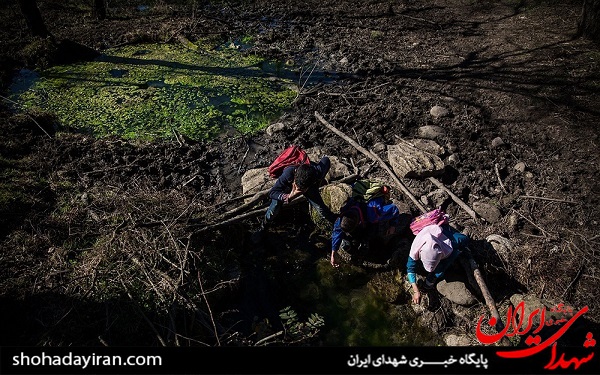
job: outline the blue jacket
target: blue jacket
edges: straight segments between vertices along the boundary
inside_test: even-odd
[[[295,175],[295,171],[298,166],[289,166],[284,169],[282,173],[278,178],[268,194],[269,198],[282,201],[285,201],[286,195],[291,193]],[[330,168],[330,159],[324,155],[318,163],[310,162],[310,164],[317,173],[318,179],[321,180],[326,176]]]
[[[366,204],[358,202],[352,199],[340,210],[343,213],[350,209],[358,209],[361,213],[359,216],[359,227],[356,231],[363,232],[369,229],[370,225],[388,221],[393,225],[397,223],[400,216],[399,209],[393,203],[385,204],[385,197],[378,197],[368,201]],[[339,249],[342,239],[349,237],[341,230],[341,215],[335,221],[332,233],[332,251],[336,251]]]

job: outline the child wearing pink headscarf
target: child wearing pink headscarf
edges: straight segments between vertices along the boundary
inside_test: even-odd
[[[407,274],[409,282],[413,289],[413,302],[417,304],[420,303],[421,295],[417,282],[416,275],[418,267],[419,260],[427,273],[425,281],[425,288],[430,289],[434,287],[435,282],[443,277],[446,270],[458,256],[463,248],[467,245],[469,238],[465,235],[458,232],[446,224],[441,225],[431,224],[420,229],[412,243],[407,263]]]

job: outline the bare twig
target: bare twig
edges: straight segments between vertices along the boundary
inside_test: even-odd
[[[477,215],[473,209],[472,209],[463,201],[450,190],[442,183],[434,177],[427,178],[439,188],[443,190],[460,206],[471,216],[476,223],[478,223],[479,219]]]
[[[215,338],[217,341],[217,345],[221,347],[220,341],[212,311],[205,294],[201,277],[199,270],[198,272],[198,280],[202,295],[208,310],[212,325],[213,325],[213,330]]]
[[[574,285],[580,278],[582,274],[584,268],[584,264],[583,261],[575,277],[574,278],[564,291],[561,297],[562,298],[563,298],[569,293],[571,289]]]
[[[24,112],[26,116],[30,118],[49,138],[52,138],[48,132],[30,115],[26,112]],[[1,98],[16,105],[20,107],[22,107],[22,105],[12,100],[0,95],[0,99]]]
[[[129,291],[129,290],[123,280],[121,279],[120,281],[128,296],[132,301],[138,312],[148,324],[153,332],[154,332],[162,346],[167,346],[166,343],[154,325],[144,313],[135,300]]]
[[[498,165],[499,164],[495,163],[495,172],[498,179],[500,185],[502,189],[505,193],[509,193],[508,192],[503,184],[503,183],[500,176]]]
[[[534,196],[523,195],[519,197],[521,198],[530,199],[536,199],[549,201],[565,203],[570,204],[577,204],[577,202],[559,199]]]
[[[518,211],[514,209],[511,209],[512,211],[516,213],[531,224],[532,225],[538,229],[543,233],[545,237],[552,237],[554,236],[550,236],[548,232],[539,226],[528,218]]]
[[[184,145],[182,142],[178,133],[173,127],[172,130],[172,131],[176,139],[180,146],[181,147],[185,146]]]
[[[258,346],[264,343],[269,340],[277,337],[282,335],[285,332],[283,331],[279,331],[269,336],[263,338],[257,341],[254,345],[254,346]]]
[[[184,187],[198,177],[198,175],[195,175],[183,184],[182,185],[181,187]]]

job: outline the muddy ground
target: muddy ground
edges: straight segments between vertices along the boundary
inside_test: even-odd
[[[368,149],[418,137],[420,126],[439,125],[445,133],[437,138],[448,166],[440,180],[467,204],[486,203],[497,208],[501,216],[477,223],[448,196],[443,205],[456,226],[474,239],[473,252],[493,296],[500,302],[519,291],[589,309],[586,317],[599,324],[599,194],[600,50],[590,41],[574,37],[582,1],[361,1],[311,1],[201,2],[191,6],[160,1],[141,11],[137,2],[110,2],[108,19],[97,21],[88,9],[60,1],[38,1],[41,12],[56,41],[68,40],[96,50],[142,41],[177,42],[178,36],[234,39],[244,35],[255,35],[253,47],[248,51],[295,64],[299,72],[300,94],[288,112],[275,121],[286,125],[282,132],[244,136],[231,131],[213,142],[198,143],[175,139],[159,143],[128,143],[115,138],[97,139],[62,129],[51,116],[14,114],[6,100],[2,101],[1,133],[2,183],[0,278],[4,344],[48,345],[147,344],[157,343],[156,326],[169,344],[178,341],[167,321],[209,322],[203,302],[188,293],[193,290],[211,291],[218,325],[227,326],[228,290],[222,285],[239,280],[238,266],[220,262],[229,256],[243,262],[255,249],[248,243],[249,233],[258,226],[258,217],[198,235],[195,231],[215,215],[239,204],[241,175],[248,169],[267,166],[275,154],[289,143],[322,147],[326,153],[365,170],[371,161],[316,120],[315,112]],[[46,66],[65,56],[31,37],[13,1],[2,4],[2,76],[4,89],[18,68]],[[289,229],[282,224],[285,246],[308,248],[319,257],[328,257],[327,237],[311,236],[314,226],[301,211]],[[484,241],[493,233],[512,240],[514,248],[506,255],[493,252]],[[428,179],[403,181],[418,199],[438,189]],[[332,79],[315,86],[301,87],[314,65]],[[145,316],[155,323],[127,327],[123,315]],[[241,335],[229,335],[228,343],[244,344],[249,334],[240,328]],[[447,108],[449,114],[436,118],[429,112],[435,105]],[[398,188],[393,197],[419,213]],[[368,177],[390,177],[375,165]],[[205,331],[198,340],[210,342]],[[91,336],[100,326],[104,334]],[[160,312],[145,306],[161,306]],[[187,337],[189,346],[199,343]]]

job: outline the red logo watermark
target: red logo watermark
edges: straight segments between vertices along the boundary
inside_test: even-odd
[[[492,344],[498,342],[504,337],[523,336],[528,335],[525,341],[529,348],[511,351],[496,351],[497,356],[504,358],[525,358],[540,352],[552,345],[550,362],[543,369],[554,370],[559,368],[566,369],[572,366],[576,370],[583,364],[590,361],[594,356],[594,352],[580,358],[574,357],[567,360],[563,352],[557,360],[557,340],[565,334],[575,321],[588,311],[587,305],[574,315],[572,308],[566,307],[562,303],[549,310],[550,313],[562,314],[565,318],[555,320],[551,319],[546,320],[546,307],[533,310],[528,317],[525,317],[525,304],[523,300],[513,309],[511,305],[507,312],[506,326],[498,333],[488,335],[480,330],[485,316],[482,315],[478,322],[476,332],[477,339],[483,344]],[[544,327],[561,326],[561,328],[543,342],[538,334]],[[596,342],[592,333],[588,331],[583,345],[584,349],[595,348]],[[540,319],[538,327],[533,332],[529,333],[532,328],[534,317],[539,314]],[[490,326],[495,327],[497,322],[494,316],[487,321]]]

